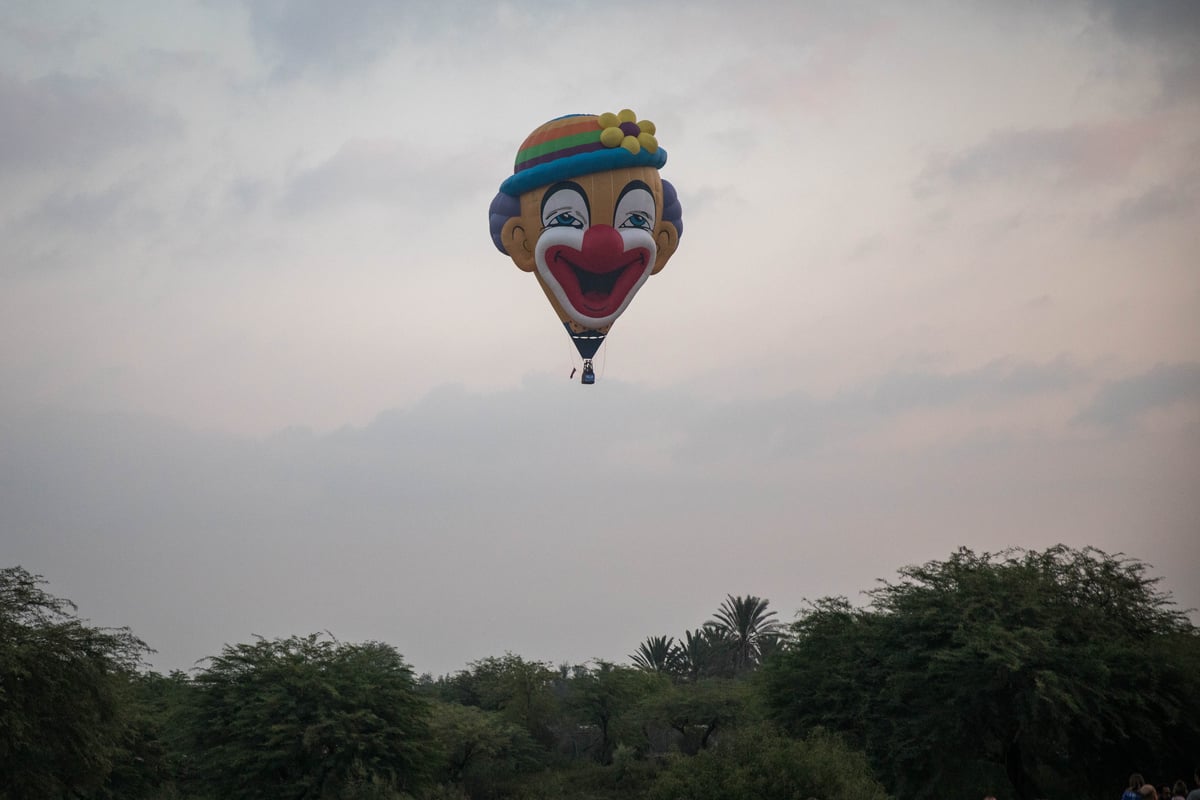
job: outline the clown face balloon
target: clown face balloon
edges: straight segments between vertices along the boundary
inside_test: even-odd
[[[493,242],[522,270],[533,273],[585,361],[594,355],[616,319],[623,313],[649,276],[660,271],[675,251],[682,231],[681,209],[674,188],[658,174],[668,155],[658,144],[653,123],[638,120],[633,112],[625,109],[618,114],[572,115],[552,120],[534,130],[519,148],[513,175],[503,182],[489,212]]]

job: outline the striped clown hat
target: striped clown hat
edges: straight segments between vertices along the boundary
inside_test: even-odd
[[[514,166],[514,174],[501,183],[500,192],[515,198],[534,188],[581,175],[626,167],[646,166],[660,168],[667,162],[667,152],[656,143],[654,123],[638,119],[633,111],[625,109],[616,114],[587,115],[579,114],[560,117],[543,124],[529,134],[519,149]]]

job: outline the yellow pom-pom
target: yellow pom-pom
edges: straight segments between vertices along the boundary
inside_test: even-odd
[[[611,128],[619,126],[621,120],[619,119],[617,115],[607,111],[599,116],[598,121],[601,128]]]
[[[637,138],[637,139],[641,146],[651,153],[655,153],[659,147],[655,137],[651,134],[642,131]]]
[[[652,121],[646,120],[640,120],[637,124],[643,133],[656,134],[656,127]]]
[[[600,139],[602,144],[606,147],[614,148],[620,145],[625,135],[618,127],[609,127],[602,131]]]
[[[622,122],[636,122],[637,118],[636,113],[629,109],[623,109],[618,114],[618,119]]]
[[[641,149],[641,145],[638,139],[632,136],[625,136],[621,142],[621,146],[633,155],[637,155]]]

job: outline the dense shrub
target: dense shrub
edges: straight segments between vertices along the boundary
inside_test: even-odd
[[[807,800],[885,800],[888,794],[873,777],[864,755],[850,748],[838,737],[817,730],[805,740],[791,739],[769,726],[727,733],[712,747],[693,757],[676,757],[658,776],[648,791],[648,800]]]

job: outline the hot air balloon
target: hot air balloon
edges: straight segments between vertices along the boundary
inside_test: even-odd
[[[658,176],[667,159],[667,151],[658,145],[655,125],[626,108],[615,114],[575,114],[556,118],[536,128],[518,148],[513,174],[504,180],[488,212],[493,243],[523,271],[533,273],[584,361],[582,383],[595,383],[592,360],[617,318],[623,314],[649,276],[662,270],[676,250],[682,230],[682,210],[673,185]]]

